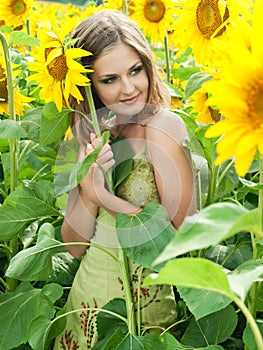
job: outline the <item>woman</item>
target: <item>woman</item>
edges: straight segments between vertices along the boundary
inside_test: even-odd
[[[90,76],[94,102],[99,115],[105,115],[105,111],[114,113],[114,117],[101,121],[102,128],[110,130],[112,140],[121,135],[128,143],[134,153],[132,170],[117,187],[114,195],[105,184],[102,170],[107,171],[116,167],[113,151],[116,142],[106,144],[100,152],[97,160],[98,164],[93,164],[88,173],[77,188],[70,192],[67,210],[61,233],[65,242],[93,242],[105,248],[117,257],[119,249],[115,226],[115,216],[119,213],[133,215],[139,213],[148,202],[158,202],[164,206],[174,227],[178,228],[186,216],[195,213],[194,180],[190,157],[181,144],[187,136],[186,128],[180,117],[164,108],[169,108],[170,97],[158,74],[149,45],[134,22],[121,13],[101,11],[81,22],[72,33],[72,37],[76,39],[75,47],[79,47],[93,53],[83,59],[83,65],[93,70]],[[92,348],[98,339],[95,322],[96,314],[88,308],[101,308],[112,298],[123,298],[123,277],[118,263],[110,256],[93,245],[87,249],[87,245],[68,245],[68,251],[75,257],[83,257],[64,310],[83,310],[69,314],[64,332],[56,339],[55,349],[65,348],[69,343],[80,349]],[[176,321],[175,300],[170,286],[142,288],[143,278],[150,272],[145,268],[141,282],[139,276],[140,266],[129,260],[132,291],[136,312],[140,312],[143,326],[167,327]],[[72,116],[71,125],[76,138],[79,142],[79,160],[97,148],[101,139],[95,135],[90,125],[82,115],[90,113],[87,100],[79,104],[72,99],[71,106],[76,111]],[[140,299],[140,310],[136,309],[138,298]]]

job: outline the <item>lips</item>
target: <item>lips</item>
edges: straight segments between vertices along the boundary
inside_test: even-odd
[[[132,97],[128,99],[122,100],[120,100],[121,103],[126,104],[132,104],[137,102],[139,97],[139,93],[138,95]]]

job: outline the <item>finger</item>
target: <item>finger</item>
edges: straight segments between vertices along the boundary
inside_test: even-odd
[[[102,165],[108,161],[111,161],[109,160],[114,159],[114,156],[112,151],[111,150],[102,154],[99,154],[98,159],[97,157],[97,162]]]
[[[77,158],[77,162],[81,161],[85,156],[86,154],[85,150],[85,146],[83,145],[81,145],[78,152]]]
[[[95,137],[97,136],[93,133],[91,133],[90,136],[91,139],[90,142],[94,148],[97,148],[100,144],[101,143],[102,137]]]
[[[91,143],[87,143],[86,149],[85,150],[85,154],[87,155],[90,154],[93,150],[94,152],[94,149]]]
[[[102,148],[99,154],[99,156],[100,156],[108,152],[111,152],[112,154],[111,146],[110,145],[106,143]]]
[[[110,160],[106,162],[101,166],[105,172],[106,172],[112,168],[115,164],[115,160],[114,159],[110,159]]]

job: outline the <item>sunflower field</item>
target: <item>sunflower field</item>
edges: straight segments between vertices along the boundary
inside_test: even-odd
[[[121,11],[135,21],[149,41],[161,76],[171,94],[171,110],[183,119],[188,129],[189,138],[184,145],[192,152],[195,175],[198,213],[186,219],[178,230],[174,229],[172,237],[164,232],[162,239],[152,238],[147,244],[124,250],[128,257],[134,257],[140,265],[151,268],[156,272],[148,278],[146,284],[170,284],[174,286],[178,318],[172,335],[169,329],[136,332],[129,324],[130,320],[122,304],[105,305],[104,310],[97,310],[101,341],[93,348],[97,350],[177,350],[190,349],[221,350],[263,350],[263,110],[263,48],[262,41],[263,21],[263,0],[139,0],[133,1],[111,0],[96,2],[90,1],[81,6],[71,3],[65,4],[32,0],[7,0],[0,3],[0,269],[0,350],[18,349],[51,350],[55,337],[63,330],[65,319],[63,308],[80,260],[72,257],[66,250],[61,237],[61,229],[69,191],[83,175],[84,167],[75,168],[75,159],[77,147],[69,127],[70,108],[68,102],[71,95],[79,101],[84,100],[78,87],[89,86],[86,69],[80,63],[80,58],[91,53],[73,47],[69,34],[80,21],[96,12],[104,9]],[[80,349],[76,341],[69,335],[65,342],[61,342],[61,349]],[[158,255],[152,247],[156,244],[162,248]],[[148,208],[148,215],[155,215],[155,208]],[[158,220],[167,220],[165,212]]]

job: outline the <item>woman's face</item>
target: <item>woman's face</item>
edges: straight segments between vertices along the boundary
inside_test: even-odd
[[[98,96],[105,105],[119,116],[131,117],[140,112],[144,107],[147,102],[148,97],[149,81],[143,64],[139,56],[135,50],[126,44],[120,43],[96,60],[93,67],[94,71],[91,78],[94,87]]]

